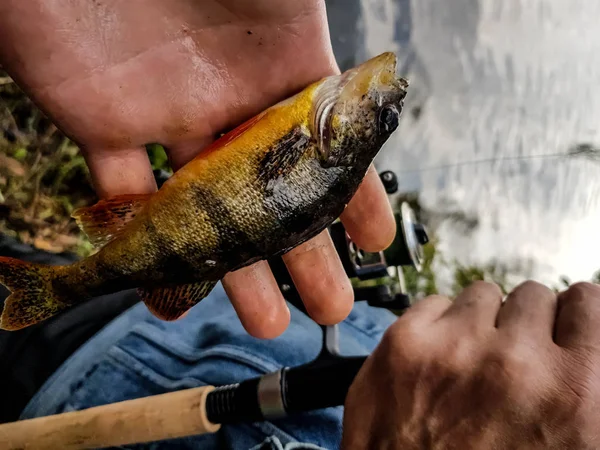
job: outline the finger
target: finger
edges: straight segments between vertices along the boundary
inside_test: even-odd
[[[465,320],[468,317],[472,323],[478,328],[487,328],[495,326],[496,318],[502,302],[502,291],[496,284],[480,281],[475,281],[461,292],[452,303],[452,305],[444,314],[442,318]]]
[[[557,304],[557,297],[554,292],[541,284],[532,281],[528,281],[520,285],[510,293],[501,308],[497,316],[496,327],[506,333],[513,336],[520,335],[527,335],[537,339],[542,338],[552,338]]]
[[[330,325],[338,323],[345,319],[352,309],[354,302],[354,295],[351,283],[343,267],[327,230],[317,236],[283,255],[283,259],[309,315],[318,323],[325,325]]]
[[[396,231],[396,222],[385,190],[378,174],[372,165],[357,191],[340,218],[347,232],[357,246],[368,252],[374,252],[386,249],[394,239]]]
[[[558,309],[555,328],[555,341],[559,346],[566,347],[600,347],[600,287],[589,283],[579,283],[573,285],[567,290],[558,295]]]
[[[282,334],[290,323],[290,312],[273,275],[268,265],[264,260],[252,265],[227,274],[223,280],[223,286],[246,331],[254,337],[264,339],[272,339]]]
[[[88,148],[82,150],[89,169],[98,197],[105,198],[123,194],[136,194],[151,193],[156,190],[156,183],[147,153],[144,148],[137,148],[117,150],[111,150]]]

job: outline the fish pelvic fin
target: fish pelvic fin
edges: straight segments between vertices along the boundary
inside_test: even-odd
[[[122,233],[126,227],[146,204],[152,194],[127,194],[113,197],[99,202],[92,206],[75,210],[72,215],[76,220],[81,230],[85,233],[92,244],[97,247],[102,247]]]
[[[138,293],[150,311],[158,317],[164,320],[172,321],[178,319],[187,311],[198,303],[210,293],[218,282],[216,281],[204,281],[191,284],[152,288],[142,288],[138,289]]]
[[[8,257],[0,257],[0,283],[6,286],[12,293],[5,302],[0,319],[0,329],[15,331],[33,325],[49,318],[68,308],[69,304],[61,299],[59,295],[53,290],[52,281],[55,271],[55,267],[34,264]]]

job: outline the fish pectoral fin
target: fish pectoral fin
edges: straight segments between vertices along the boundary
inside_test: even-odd
[[[153,288],[139,288],[138,293],[143,301],[151,312],[161,319],[171,321],[177,319],[187,311],[198,303],[210,293],[217,283],[217,281],[204,281],[199,283]]]
[[[292,130],[286,135],[267,152],[259,163],[258,168],[258,181],[266,184],[271,181],[281,177],[285,177],[293,170],[304,153],[310,148],[311,142],[310,136],[305,133],[299,126]]]
[[[80,208],[73,212],[72,217],[75,218],[79,226],[88,237],[91,243],[97,247],[105,245],[116,237],[125,229],[127,224],[134,218],[147,202],[152,194],[131,194],[117,196],[101,201],[90,207]]]

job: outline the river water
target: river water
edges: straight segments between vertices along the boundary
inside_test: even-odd
[[[332,0],[327,2],[333,46],[342,70],[384,51],[394,51],[400,56],[399,73],[409,79],[411,85],[400,128],[376,160],[378,170],[391,169],[399,174],[401,191],[418,191],[421,204],[441,217],[457,213],[471,219],[471,226],[441,219],[433,225],[444,257],[466,264],[484,264],[495,261],[512,269],[514,283],[527,277],[554,284],[562,274],[574,280],[590,279],[600,267],[600,159],[565,156],[575,146],[600,144],[600,0]]]

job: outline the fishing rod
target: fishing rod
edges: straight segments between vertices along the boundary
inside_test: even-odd
[[[367,356],[343,356],[339,349],[339,325],[321,326],[323,337],[321,351],[315,360],[300,366],[282,368],[274,372],[226,386],[205,386],[131,400],[75,411],[0,425],[0,449],[68,449],[99,448],[157,441],[216,432],[223,425],[273,420],[304,412],[343,405],[348,391]],[[367,253],[355,245],[339,220],[329,227],[330,234],[348,277],[362,281],[380,279],[386,282],[374,286],[354,287],[355,301],[366,301],[370,306],[388,309],[400,313],[410,307],[411,301],[404,291],[401,268],[411,266],[420,272],[423,258],[423,246],[429,241],[425,227],[416,220],[414,212],[406,202],[395,215],[397,230],[395,241],[383,252]],[[306,310],[282,259],[278,257],[268,261],[285,299],[306,314]],[[398,191],[397,175],[386,170],[379,175],[389,195]]]

